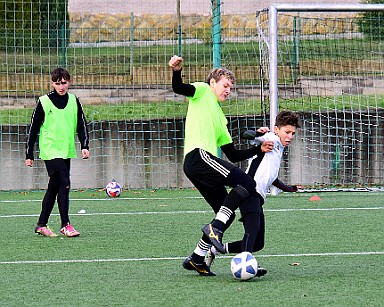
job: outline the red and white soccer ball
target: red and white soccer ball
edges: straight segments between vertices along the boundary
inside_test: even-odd
[[[256,276],[258,268],[258,264],[256,258],[249,252],[243,252],[239,254],[238,254],[232,258],[231,263],[231,271],[234,277],[239,280],[245,281],[253,278]]]
[[[106,193],[109,197],[114,198],[119,197],[121,193],[122,189],[119,183],[118,183],[114,180],[112,180],[106,187]]]

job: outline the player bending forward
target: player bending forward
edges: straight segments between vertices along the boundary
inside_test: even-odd
[[[256,183],[256,194],[252,194],[244,203],[240,210],[245,231],[243,239],[238,241],[222,244],[216,240],[212,240],[213,245],[208,252],[205,260],[208,267],[211,267],[216,255],[220,253],[226,254],[233,253],[237,254],[244,251],[255,252],[262,250],[264,247],[265,221],[263,211],[263,206],[266,196],[268,188],[272,185],[286,192],[296,192],[299,186],[288,186],[283,183],[277,178],[283,153],[285,147],[289,145],[294,137],[296,132],[296,128],[300,128],[299,120],[296,114],[290,111],[282,111],[277,115],[273,133],[267,128],[263,127],[256,131],[247,131],[248,137],[252,137],[257,143],[261,142],[270,141],[274,142],[273,150],[270,152],[257,154],[249,160],[249,164],[246,173],[253,177]],[[214,221],[211,225],[216,225]]]

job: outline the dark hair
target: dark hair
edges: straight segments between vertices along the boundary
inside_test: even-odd
[[[281,111],[276,117],[275,127],[276,126],[280,128],[280,127],[290,125],[295,127],[300,128],[299,118],[294,112],[286,110],[287,111]]]
[[[69,72],[65,69],[61,67],[60,67],[58,68],[57,68],[51,72],[51,80],[54,82],[56,82],[62,79],[68,81],[72,80],[71,79]]]
[[[233,72],[225,68],[214,68],[209,74],[207,78],[207,83],[209,84],[211,79],[214,79],[217,83],[222,77],[226,77],[229,80],[234,84],[235,83],[235,79],[234,74]]]

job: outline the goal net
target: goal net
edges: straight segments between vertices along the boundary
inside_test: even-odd
[[[384,83],[384,33],[381,29],[384,25],[384,5],[277,5],[258,12],[256,20],[259,36],[261,86],[264,105],[269,106],[270,122],[271,126],[278,110],[290,109],[300,113],[302,126],[294,142],[287,152],[281,170],[281,175],[290,181],[311,187],[343,188],[370,187],[381,185],[384,181],[383,149]]]

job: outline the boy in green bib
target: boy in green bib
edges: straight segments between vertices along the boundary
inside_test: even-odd
[[[56,237],[57,235],[49,228],[47,224],[57,198],[61,222],[61,233],[68,237],[75,237],[81,234],[71,224],[69,218],[70,163],[70,158],[76,158],[75,139],[77,133],[80,142],[82,158],[85,159],[89,158],[89,135],[87,127],[87,123],[79,100],[76,96],[68,92],[71,81],[70,75],[66,69],[62,68],[57,68],[51,74],[51,84],[54,90],[46,95],[39,97],[32,116],[26,144],[26,165],[32,167],[34,159],[34,145],[39,134],[39,145],[40,157],[44,162],[48,173],[49,179],[48,187],[42,202],[42,209],[35,229],[35,233],[49,237]]]
[[[189,84],[183,83],[181,75],[183,58],[174,55],[169,61],[169,65],[173,71],[172,86],[174,92],[188,97],[189,101],[185,124],[184,155],[184,173],[198,190],[219,218],[224,229],[228,228],[235,218],[234,212],[251,196],[255,194],[256,184],[253,178],[248,175],[238,167],[231,163],[245,160],[255,155],[270,151],[273,147],[273,142],[265,142],[261,145],[244,150],[237,150],[234,146],[232,139],[227,127],[228,122],[219,104],[226,100],[229,96],[234,83],[234,74],[225,68],[217,68],[212,70],[208,76],[207,82],[197,82]],[[183,267],[188,270],[193,270],[204,276],[213,276],[216,274],[211,272],[204,259],[211,245],[212,237],[217,237],[217,230],[210,228],[211,224],[207,224],[202,228],[203,234],[192,254],[183,261]],[[224,153],[230,162],[219,157],[218,148]],[[231,188],[228,194],[227,187]]]

